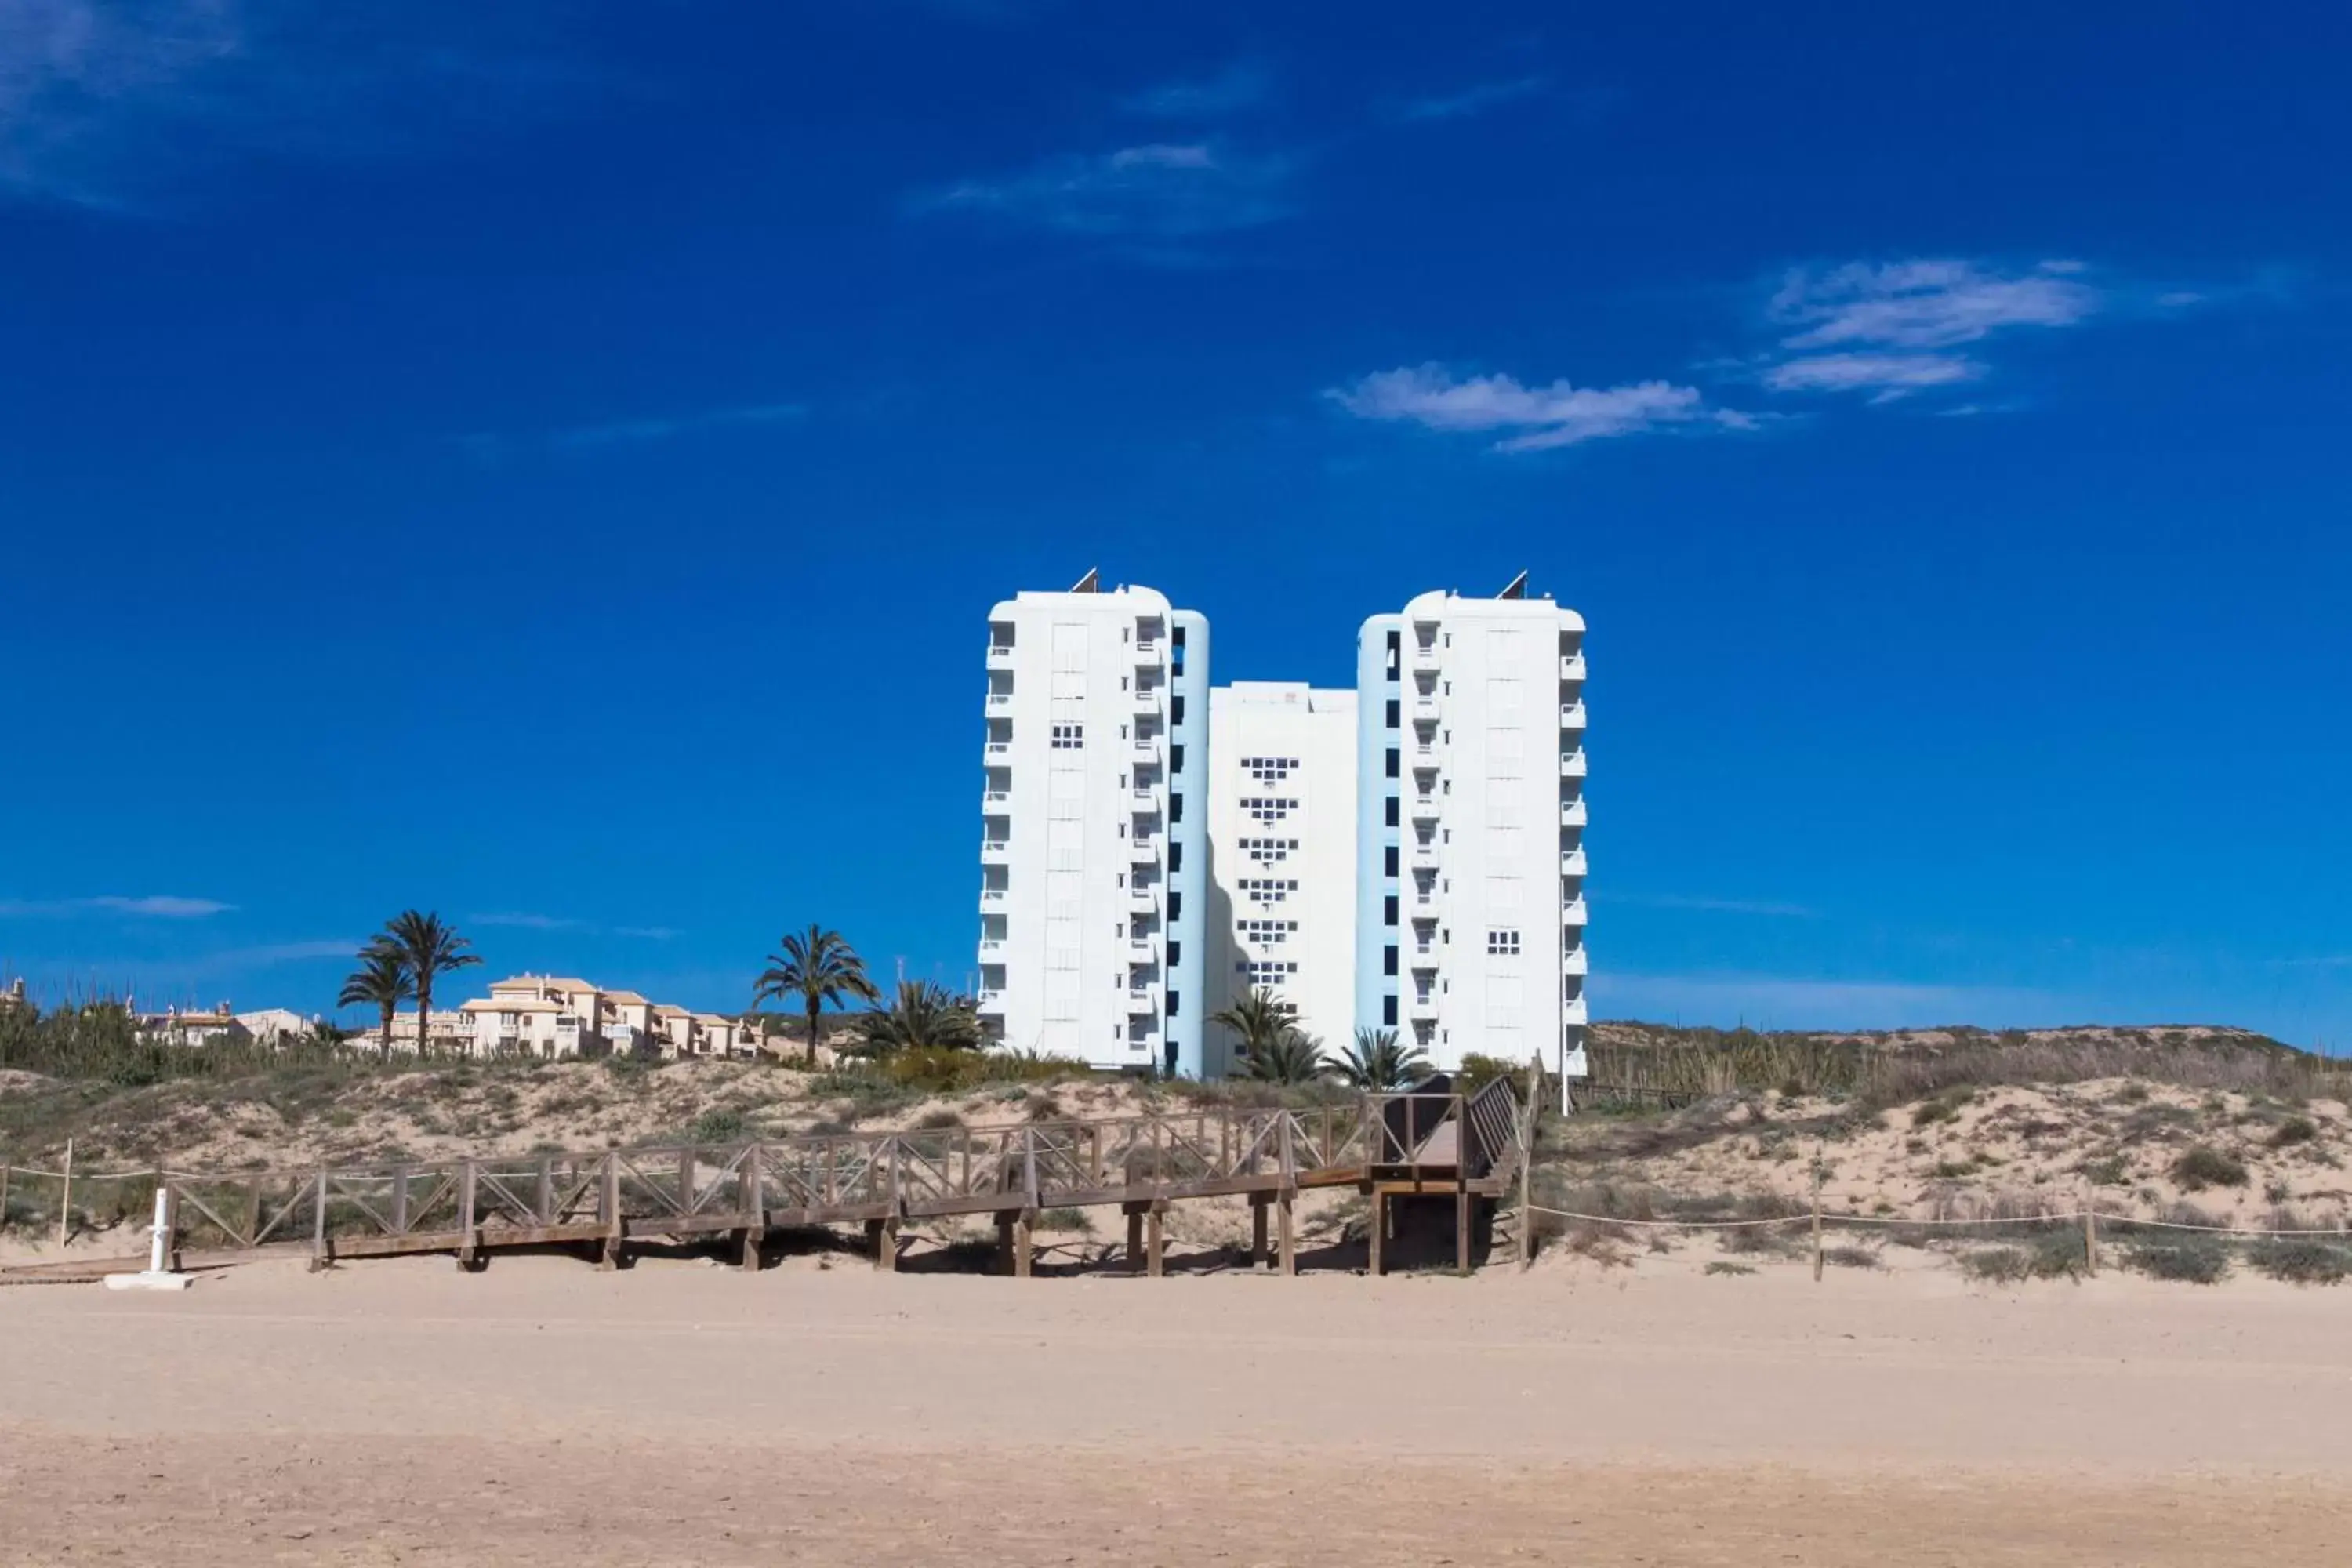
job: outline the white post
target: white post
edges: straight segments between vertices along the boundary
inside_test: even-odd
[[[173,1291],[187,1289],[191,1277],[168,1271],[170,1201],[168,1183],[159,1182],[156,1192],[149,1268],[137,1274],[110,1274],[104,1278],[107,1289],[121,1290],[139,1289]]]

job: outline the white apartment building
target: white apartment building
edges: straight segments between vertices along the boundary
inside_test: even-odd
[[[1357,1010],[1355,989],[1357,896],[1358,699],[1352,690],[1313,689],[1302,683],[1238,682],[1210,691],[1210,727],[1215,751],[1207,775],[1209,822],[1209,1012],[1223,1010],[1261,984],[1298,1010],[1298,1026],[1336,1051],[1349,1043]],[[1203,1076],[1219,1078],[1240,1068],[1233,1033],[1211,1023],[1206,1032]]]
[[[1208,622],[1148,587],[1103,588],[1092,571],[1066,593],[1024,592],[991,609],[986,645],[979,1003],[984,1030],[1003,1047],[1076,1057],[1101,1068],[1202,1072],[1207,915]]]
[[[550,1059],[652,1051],[663,1057],[756,1055],[760,1040],[755,1026],[717,1014],[696,1014],[676,1005],[653,1003],[634,991],[608,991],[579,978],[526,974],[492,983],[486,996],[467,1001],[457,1012],[453,1034],[467,1053],[481,1058],[520,1055]],[[436,1036],[439,1035],[442,1014],[436,1012]]]
[[[1495,599],[1431,592],[1364,623],[1359,644],[1360,776],[1364,780],[1358,842],[1357,1022],[1365,1026],[1395,1026],[1444,1068],[1473,1052],[1520,1062],[1538,1051],[1552,1061],[1582,1045],[1585,1003],[1583,620],[1544,597],[1527,597],[1525,573]]]

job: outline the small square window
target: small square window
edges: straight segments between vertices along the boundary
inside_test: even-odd
[[[1490,955],[1506,956],[1518,956],[1521,952],[1521,933],[1516,930],[1490,930],[1487,934],[1487,952]]]
[[[1055,723],[1050,728],[1049,737],[1050,750],[1082,750],[1084,727],[1081,723]]]

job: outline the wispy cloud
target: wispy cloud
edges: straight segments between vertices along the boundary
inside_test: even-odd
[[[1686,1022],[1814,1028],[1880,1028],[1966,1023],[2000,1026],[2049,1020],[2063,1005],[2048,994],[2020,988],[1722,973],[1643,973],[1612,971],[1595,974],[1591,988],[1595,1003],[1614,1016],[1681,1017]]]
[[[1551,85],[1549,78],[1542,75],[1531,75],[1480,83],[1449,93],[1413,100],[1400,111],[1402,119],[1417,121],[1450,121],[1475,117],[1507,104],[1541,94]]]
[[[1152,118],[1202,120],[1220,118],[1259,106],[1270,97],[1273,86],[1272,73],[1259,61],[1239,60],[1207,79],[1165,82],[1121,100],[1120,107],[1128,113]]]
[[[0,198],[12,194],[131,214],[186,195],[188,173],[223,156],[373,158],[480,134],[488,122],[533,117],[576,100],[597,77],[569,60],[552,8],[537,0],[465,11],[425,3],[377,7],[318,6],[304,0],[0,0]]]
[[[1873,391],[1873,401],[1889,401],[1924,388],[1960,384],[1979,379],[1987,373],[1984,363],[1962,355],[1932,353],[1839,353],[1800,358],[1771,365],[1762,375],[1763,385],[1779,392],[1828,392]]]
[[[1808,919],[1818,918],[1818,910],[1790,902],[1686,895],[1628,893],[1620,892],[1605,895],[1605,901],[1673,910],[1729,913],[1767,917]]]
[[[1803,350],[1856,344],[1904,349],[1937,349],[1977,341],[2007,328],[2071,326],[2098,312],[2104,302],[2101,291],[2082,280],[2084,266],[2074,260],[2046,260],[2021,271],[2002,272],[1979,261],[1924,258],[1888,264],[1851,263],[1829,268],[1798,268],[1788,273],[1768,306],[1772,321],[1793,330],[1782,341],[1787,348]]]
[[[23,918],[50,918],[98,912],[164,920],[201,919],[233,911],[237,906],[214,900],[168,895],[123,896],[110,895],[55,900],[0,900],[0,917]]]
[[[548,932],[571,932],[587,935],[607,934],[644,940],[668,941],[682,933],[672,928],[655,926],[605,926],[583,919],[519,911],[498,911],[467,915],[468,923],[479,927],[525,930]]]
[[[1172,239],[1202,237],[1261,226],[1287,216],[1292,209],[1287,192],[1297,163],[1286,155],[1239,153],[1207,142],[1152,142],[1099,154],[1057,156],[1008,175],[963,182],[910,199],[909,212],[985,216],[1066,234]]]
[[[1507,375],[1457,376],[1442,364],[1427,363],[1370,374],[1325,395],[1353,416],[1371,420],[1409,422],[1446,432],[1502,432],[1496,450],[1521,452],[1569,447],[1594,440],[1664,430],[1747,429],[1755,425],[1752,416],[1708,405],[1697,388],[1654,381],[1604,387],[1577,387],[1563,380],[1530,387]]]
[[[629,419],[570,427],[551,433],[549,439],[554,446],[579,448],[630,442],[656,441],[703,431],[732,427],[772,425],[798,419],[807,413],[806,405],[797,403],[770,403],[711,409],[684,415]]]

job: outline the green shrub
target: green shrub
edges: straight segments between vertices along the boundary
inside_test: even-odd
[[[1725,1260],[1716,1260],[1706,1264],[1703,1272],[1708,1276],[1752,1276],[1758,1271],[1750,1265]]]
[[[2234,1157],[2208,1146],[2200,1145],[2191,1149],[2179,1157],[2171,1167],[2171,1175],[2186,1191],[2198,1192],[2210,1186],[2243,1187],[2250,1179],[2245,1165]]]
[[[2086,1263],[2080,1240],[2072,1231],[2046,1230],[2014,1244],[1978,1249],[1962,1255],[1959,1261],[1964,1275],[1984,1282],[2005,1284],[2035,1279],[2078,1279]]]
[[[1477,1053],[1466,1053],[1453,1076],[1454,1091],[1466,1094],[1475,1093],[1486,1083],[1499,1078],[1517,1079],[1525,1075],[1527,1063],[1515,1062]]]
[[[2316,1125],[2306,1117],[2293,1116],[2284,1120],[2274,1129],[2269,1141],[2273,1148],[2284,1148],[2314,1141],[2318,1135]]]
[[[687,1129],[684,1142],[698,1146],[729,1144],[747,1141],[746,1120],[740,1110],[719,1107],[707,1110]]]
[[[1921,1127],[1956,1121],[1960,1109],[1974,1098],[1973,1089],[1961,1088],[1945,1093],[1919,1104],[1913,1112],[1913,1126]]]
[[[1092,1218],[1083,1207],[1055,1207],[1041,1210],[1033,1222],[1033,1230],[1090,1233],[1094,1228]]]
[[[2217,1240],[2203,1237],[2187,1237],[2177,1239],[2160,1238],[2136,1242],[2126,1252],[2126,1264],[2156,1279],[2202,1284],[2217,1283],[2227,1275],[2231,1259],[2228,1247]]]
[[[2336,1284],[2352,1275],[2352,1247],[2309,1237],[2283,1237],[2257,1244],[2251,1252],[2251,1260],[2258,1270],[2273,1279],[2298,1284]]]

